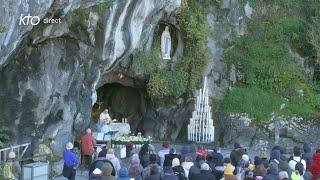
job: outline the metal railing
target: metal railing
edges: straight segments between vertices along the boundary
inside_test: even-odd
[[[14,151],[16,155],[16,159],[21,160],[24,155],[26,151],[31,143],[27,143],[23,144],[12,146],[6,148],[0,149],[0,162],[6,162],[8,158],[7,155],[8,157],[9,152]]]

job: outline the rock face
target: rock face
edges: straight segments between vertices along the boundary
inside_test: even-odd
[[[130,124],[133,129],[158,138],[186,139],[187,132],[186,128],[194,106],[194,101],[190,95],[184,95],[178,99],[170,99],[168,105],[150,99],[145,92],[146,79],[136,72],[131,72],[132,55],[141,49],[150,49],[155,35],[155,30],[160,21],[170,19],[172,14],[181,6],[181,0],[47,0],[40,1],[32,0],[23,0],[11,1],[5,0],[0,2],[0,103],[0,123],[9,126],[11,134],[11,143],[19,143],[32,142],[34,150],[40,146],[43,151],[34,153],[46,153],[49,147],[54,155],[61,155],[67,141],[72,141],[89,126],[91,119],[91,110],[94,103],[99,99],[96,90],[106,84],[121,84],[121,90],[117,89],[115,94],[106,101],[116,102],[111,104],[111,111],[128,116],[135,120]],[[230,47],[231,39],[246,34],[246,21],[254,15],[255,11],[247,1],[227,0],[221,0],[219,4],[213,4],[207,17],[207,21],[214,32],[208,43],[208,48],[213,55],[203,75],[207,75],[211,98],[221,99],[226,91],[230,90],[237,80],[242,76],[233,65],[229,66],[223,61],[223,55]],[[251,118],[241,115],[229,115],[216,113],[217,145],[231,146],[235,140],[239,141],[245,146],[266,147],[273,145],[273,139],[272,128],[264,127],[257,127],[249,122]],[[288,125],[283,127],[280,132],[283,139],[281,143],[288,144],[306,141],[305,131],[300,131]],[[32,25],[19,25],[21,16],[29,15],[38,16],[42,21],[46,19],[61,19],[61,23],[55,23]],[[312,74],[313,70],[303,63],[303,59],[292,52],[294,59],[308,74]],[[176,54],[182,54],[183,50],[182,34],[177,39]],[[313,142],[319,141],[317,137],[307,136]],[[315,127],[305,127],[311,131],[320,131]],[[42,142],[50,142],[50,147],[42,146]],[[62,161],[56,163],[59,170]]]
[[[95,90],[106,82],[104,77],[119,70],[121,64],[126,64],[129,60],[129,56],[139,48],[143,47],[152,35],[156,24],[163,18],[169,15],[179,8],[181,0],[147,0],[139,1],[127,0],[105,1],[96,0],[84,1],[62,1],[58,0],[34,1],[18,1],[18,3],[4,0],[0,4],[1,9],[0,24],[4,26],[0,34],[0,102],[5,102],[0,105],[0,111],[1,123],[10,127],[12,135],[11,143],[17,143],[29,141],[33,142],[35,148],[39,142],[49,139],[52,143],[52,149],[54,153],[61,154],[66,142],[73,140],[75,133],[80,133],[90,124],[91,108],[95,100]],[[38,16],[42,21],[46,18],[61,18],[61,23],[53,24],[25,25],[19,25],[19,18],[21,14],[29,14],[33,16]]]
[[[240,36],[245,34],[246,28],[245,18],[246,14],[246,9],[247,5],[235,0],[224,0],[220,2],[220,6],[213,6],[210,12],[207,16],[207,21],[213,30],[213,36],[209,38],[208,45],[208,49],[212,52],[213,56],[209,63],[207,70],[203,73],[208,76],[209,88],[209,95],[217,99],[223,98],[223,94],[231,88],[237,80],[238,73],[234,66],[228,67],[226,63],[223,60],[225,51],[228,51],[229,44],[234,37]]]

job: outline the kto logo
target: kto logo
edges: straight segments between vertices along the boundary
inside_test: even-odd
[[[29,23],[32,25],[38,25],[40,23],[40,19],[39,16],[32,16],[29,14],[25,16],[22,14],[21,14],[20,18],[19,25],[29,25]]]

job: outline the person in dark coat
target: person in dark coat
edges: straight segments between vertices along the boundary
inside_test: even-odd
[[[306,169],[309,170],[309,166],[311,165],[312,161],[312,156],[311,147],[309,143],[304,143],[303,147],[304,153],[302,155],[302,160],[303,158],[306,162]]]
[[[214,170],[215,164],[213,161],[213,156],[210,154],[208,154],[206,158],[206,162],[212,170],[213,168]]]
[[[165,159],[163,164],[163,168],[165,166],[170,166],[171,168],[172,164],[172,160],[175,158],[178,158],[180,161],[181,157],[181,156],[177,154],[175,149],[174,148],[170,148],[169,154],[165,155]]]
[[[116,174],[115,168],[114,167],[111,161],[107,160],[105,157],[101,157],[99,158],[90,165],[89,172],[89,177],[91,176],[92,172],[96,169],[97,165],[97,163],[101,161],[101,162],[105,163],[109,163],[112,167],[112,169],[111,176],[115,176]]]
[[[96,168],[94,170],[91,174],[89,178],[89,180],[103,180],[103,177],[102,168],[104,165],[105,164],[101,161],[98,161],[96,164]]]
[[[216,179],[214,175],[213,176],[212,171],[207,163],[203,163],[201,164],[200,173],[198,174],[194,174],[196,175],[191,176],[189,180],[214,180]]]
[[[260,159],[261,157],[262,163],[267,170],[269,163],[269,162],[268,158],[267,153],[266,151],[261,151],[259,154]]]
[[[213,170],[213,173],[217,180],[219,180],[223,178],[225,167],[223,163],[224,162],[219,162],[221,163],[216,163],[216,164]]]
[[[289,174],[293,173],[292,172],[292,169],[290,167],[288,162],[280,158],[282,157],[281,155],[281,151],[277,149],[274,149],[271,153],[270,158],[270,162],[275,162],[278,166],[278,170],[281,171],[285,171]]]
[[[164,166],[163,169],[163,174],[164,172],[163,179],[164,180],[179,180],[179,179],[174,173],[172,167],[166,166]]]
[[[172,168],[175,176],[176,175],[179,179],[180,180],[187,180],[185,173],[185,172],[184,168],[180,165],[180,162],[178,158],[174,158],[172,161]]]
[[[145,180],[161,180],[161,176],[160,169],[156,166],[152,166],[150,170],[150,175],[146,177],[145,176]]]
[[[149,162],[149,144],[144,144],[141,148],[139,152],[139,157],[141,164],[143,167],[144,168],[148,166]]]
[[[231,154],[230,152],[230,157],[232,165],[236,167],[236,169],[239,165],[240,159],[241,161],[242,156],[244,153],[244,151],[241,146],[240,143],[236,142],[234,144],[234,150],[232,150]]]
[[[219,153],[215,152],[217,153],[212,153],[213,162],[215,165],[219,163],[222,163],[223,161],[223,155],[220,153]],[[210,167],[210,164],[209,165]]]
[[[189,171],[188,177],[189,179],[196,174],[200,174],[200,172],[201,164],[205,162],[204,161],[203,157],[202,157],[198,155],[196,158],[196,159],[193,166],[192,165]]]
[[[143,173],[143,177],[147,177],[151,175],[151,170],[153,167],[158,168],[159,173],[163,172],[162,171],[162,170],[161,166],[157,163],[157,155],[155,154],[150,154],[149,158],[149,162],[150,162],[148,166],[144,168],[142,175]]]
[[[254,162],[255,168],[253,172],[255,177],[258,176],[264,177],[267,173],[267,170],[264,165],[261,158],[257,156],[254,157]]]
[[[267,174],[268,175],[264,176],[263,180],[275,180],[279,179],[278,166],[275,162],[270,162],[269,166],[267,170]]]

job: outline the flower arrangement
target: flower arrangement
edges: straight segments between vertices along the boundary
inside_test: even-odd
[[[118,145],[122,145],[126,143],[127,142],[131,142],[136,145],[139,144],[144,144],[149,143],[151,142],[151,138],[150,137],[146,138],[141,136],[133,136],[121,135],[123,136],[119,136],[113,139],[112,143]]]

